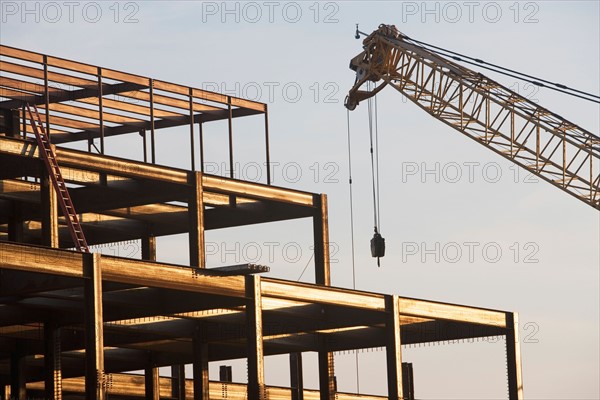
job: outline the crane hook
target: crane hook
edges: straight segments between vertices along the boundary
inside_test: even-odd
[[[376,226],[374,230],[375,231],[374,235],[370,242],[371,250],[372,257],[377,258],[378,267],[380,267],[380,258],[385,256],[385,240],[378,231]]]

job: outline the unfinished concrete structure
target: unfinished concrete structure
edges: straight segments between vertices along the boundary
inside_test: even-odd
[[[401,346],[409,344],[505,335],[509,399],[522,399],[522,386],[516,313],[330,287],[327,200],[325,195],[272,186],[268,175],[265,185],[202,173],[202,124],[226,119],[229,129],[229,160],[233,169],[233,125],[241,116],[264,115],[265,159],[269,163],[267,108],[264,104],[22,50],[0,46],[0,379],[3,398],[103,398],[244,399],[373,399],[382,397],[342,393],[336,391],[333,351],[386,347],[388,399],[412,398],[411,389],[403,383]],[[267,268],[255,264],[208,269],[205,259],[204,231],[297,218],[312,218],[316,283],[310,284],[260,277]],[[90,245],[140,239],[141,260],[74,251],[65,218],[57,206],[57,197],[25,113],[25,103],[38,106],[52,138],[57,160]],[[155,130],[177,126],[189,126],[191,171],[155,164]],[[105,138],[128,133],[142,134],[152,155],[142,163],[105,155]],[[178,233],[188,233],[190,265],[175,265],[156,262],[156,237]],[[248,383],[209,382],[208,362],[247,358]],[[289,353],[291,388],[267,387],[264,382],[264,356]],[[303,388],[302,354],[306,352],[318,352],[319,387],[314,391]],[[88,141],[88,152],[64,148],[60,144],[81,140]],[[172,366],[172,378],[159,377],[158,367]],[[193,149],[199,145],[201,159],[197,169]],[[193,376],[185,377],[185,365],[193,365]],[[125,372],[145,370],[144,376]]]

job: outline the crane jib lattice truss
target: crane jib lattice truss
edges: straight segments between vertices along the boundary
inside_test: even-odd
[[[357,72],[356,81],[346,100],[346,106],[353,110],[359,102],[372,96],[389,84],[434,117],[529,171],[533,174],[600,210],[600,141],[599,137],[481,74],[451,61],[415,43],[392,26],[382,25],[362,42],[364,51],[352,59],[350,67]],[[383,82],[372,89],[360,89],[366,81]]]

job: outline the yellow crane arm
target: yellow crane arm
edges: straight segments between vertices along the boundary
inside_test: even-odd
[[[533,174],[600,210],[600,141],[599,137],[477,72],[460,65],[413,42],[391,25],[381,25],[378,29],[364,39],[362,52],[351,60],[350,68],[356,71],[356,82],[349,92],[345,104],[351,111],[363,100],[373,96],[387,85],[393,87],[428,113],[448,125],[529,171]],[[372,86],[364,85],[368,81],[381,83]]]

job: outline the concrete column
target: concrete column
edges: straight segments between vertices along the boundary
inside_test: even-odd
[[[517,313],[506,313],[506,352],[508,375],[509,397],[510,400],[521,400],[524,398],[523,391],[523,385],[521,365],[521,359],[519,338],[518,315]]]
[[[304,393],[302,363],[302,353],[290,353],[290,368],[291,396],[292,400],[302,400],[304,399],[303,395]]]
[[[257,275],[250,275],[246,277],[246,297],[247,301],[246,306],[247,330],[248,384],[247,388],[249,399],[263,400],[266,399],[264,376],[264,364],[262,318],[261,278]]]
[[[201,268],[206,268],[205,259],[204,222],[204,210],[203,197],[202,176],[202,172],[191,172],[189,178],[191,187],[188,204],[189,222],[189,244],[190,266]]]
[[[40,191],[41,193],[41,214],[42,231],[41,244],[48,247],[59,248],[58,221],[58,201],[56,196],[56,192],[46,169],[45,166],[42,166]]]
[[[145,370],[145,399],[150,400],[160,400],[160,393],[159,370],[157,367],[147,367]]]
[[[314,217],[313,215],[314,251],[315,271],[316,283],[327,286],[331,285],[330,276],[329,237],[328,228],[328,219],[327,196],[323,194],[321,195],[315,195],[313,199],[316,210]]]
[[[25,383],[26,367],[25,357],[26,355],[24,342],[17,340],[15,348],[11,355],[11,394],[11,399],[20,400],[26,400],[27,396]]]
[[[313,217],[314,256],[315,264],[315,283],[327,286],[331,285],[330,273],[329,241],[327,196],[324,194],[313,196],[313,201],[316,209],[316,213]],[[334,356],[331,352],[322,351],[318,353],[320,400],[331,400],[335,398]]]
[[[23,225],[21,208],[21,203],[14,201],[12,204],[12,213],[9,217],[8,226],[8,240],[15,242],[23,242]]]
[[[142,238],[141,241],[142,248],[141,251],[143,260],[152,261],[156,261],[156,237],[149,235]]]
[[[62,400],[62,380],[61,357],[61,334],[60,327],[51,322],[44,322],[44,358],[45,380],[45,396],[47,399]]]
[[[399,400],[403,399],[402,369],[401,341],[401,337],[399,317],[399,305],[397,296],[385,295],[386,319],[386,348],[387,370],[388,394],[388,399],[395,400]]]
[[[201,333],[200,329],[197,329],[193,337],[193,374],[194,396],[194,400],[209,400],[208,348],[205,338]]]
[[[86,400],[105,400],[106,394],[104,364],[103,325],[102,288],[101,258],[99,254],[87,253],[83,253],[84,281],[84,291],[85,313],[84,321],[85,327],[85,396]]]
[[[171,366],[171,373],[172,379],[171,390],[172,398],[176,400],[185,400],[185,395],[186,391],[185,387],[186,383],[185,378],[185,365],[181,364]]]
[[[336,388],[334,366],[334,357],[332,352],[318,352],[319,374],[319,382],[320,400],[334,400],[335,396]]]

